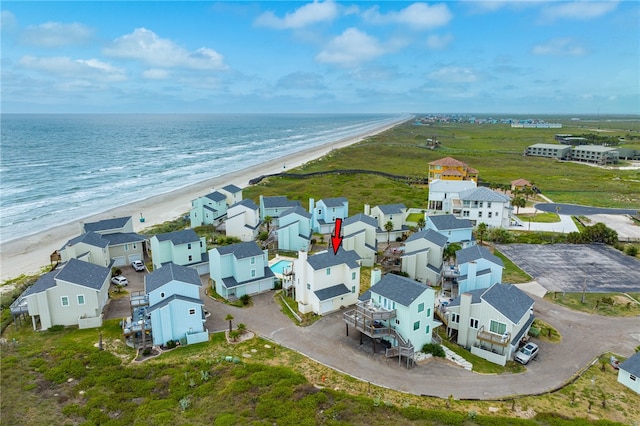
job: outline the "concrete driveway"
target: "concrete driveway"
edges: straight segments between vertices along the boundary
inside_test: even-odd
[[[635,292],[640,291],[640,261],[609,246],[598,244],[560,244],[544,245],[522,244],[510,244],[506,245],[496,245],[497,249],[549,291],[581,292],[586,278],[587,292]]]
[[[445,398],[452,395],[456,398],[498,399],[516,395],[537,394],[557,388],[571,378],[573,374],[603,352],[611,351],[628,357],[640,342],[640,318],[610,318],[571,311],[536,297],[535,314],[558,329],[563,337],[562,344],[552,344],[538,341],[541,351],[537,361],[532,362],[524,373],[518,374],[486,375],[477,374],[440,361],[432,362],[409,369],[399,365],[397,358],[387,359],[380,353],[373,355],[368,345],[359,346],[359,334],[353,330],[346,336],[341,312],[330,314],[308,327],[297,327],[280,311],[280,307],[273,298],[273,291],[253,297],[254,305],[250,308],[237,308],[217,302],[203,295],[205,306],[212,314],[206,322],[209,331],[222,331],[229,325],[223,318],[229,313],[234,316],[234,324],[242,322],[251,330],[264,337],[307,356],[336,370],[374,384],[414,394],[434,396]]]
[[[129,300],[129,295],[133,292],[144,290],[144,276],[148,273],[146,270],[143,272],[137,272],[129,265],[120,267],[122,274],[128,279],[129,285],[122,290],[128,292],[128,294],[116,300],[111,299],[105,309],[104,316],[105,319],[111,319],[116,318],[121,319],[125,317],[131,316],[131,312]],[[115,285],[111,285],[110,289],[110,293],[116,291]]]

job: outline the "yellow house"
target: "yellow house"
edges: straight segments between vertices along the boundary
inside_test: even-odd
[[[458,181],[469,180],[477,183],[479,172],[465,163],[450,157],[446,157],[429,163],[429,169],[428,180],[430,184],[435,179],[446,180],[456,180]]]

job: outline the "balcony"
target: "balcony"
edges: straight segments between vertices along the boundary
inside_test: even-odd
[[[477,331],[477,339],[483,342],[493,345],[497,345],[503,348],[509,345],[511,340],[511,333],[507,332],[503,334],[498,334],[485,330],[484,325]]]

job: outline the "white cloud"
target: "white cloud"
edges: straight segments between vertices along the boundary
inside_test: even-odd
[[[428,77],[433,80],[450,83],[470,83],[478,81],[478,76],[475,71],[469,68],[451,66],[447,66],[439,69],[428,74]]]
[[[572,2],[563,2],[555,3],[545,8],[542,12],[542,17],[551,20],[566,18],[567,19],[573,19],[586,20],[596,18],[606,14],[616,9],[618,4],[618,1],[576,1]]]
[[[419,29],[428,29],[443,26],[449,23],[453,16],[449,10],[446,4],[438,4],[431,6],[425,3],[414,3],[399,11],[381,14],[377,5],[363,12],[363,18],[371,23],[384,24],[390,24],[388,23],[407,25]]]
[[[536,55],[572,56],[581,56],[586,54],[587,50],[572,39],[570,38],[556,38],[558,39],[553,39],[541,44],[539,44],[533,47],[532,53]]]
[[[278,88],[291,89],[315,90],[324,89],[325,87],[322,74],[308,72],[298,71],[284,76],[279,79],[276,85]]]
[[[96,59],[72,59],[68,57],[36,57],[28,55],[22,57],[18,63],[21,67],[59,76],[64,77],[82,79],[97,79],[111,81],[119,81],[126,80],[126,76],[124,70]]]
[[[336,4],[332,1],[321,2],[315,1],[300,7],[293,12],[287,14],[282,18],[277,17],[273,12],[269,11],[262,14],[256,19],[255,24],[261,26],[279,29],[287,29],[302,28],[315,23],[327,21],[332,21],[338,14],[338,9]]]
[[[427,37],[426,45],[429,49],[436,50],[440,50],[445,48],[453,41],[453,37],[451,34],[439,35],[434,34]]]
[[[386,50],[381,46],[378,40],[355,28],[348,28],[340,35],[331,40],[327,46],[317,55],[316,59],[320,62],[329,63],[333,63],[346,66],[354,65],[374,58],[384,54]]]
[[[57,22],[47,22],[42,24],[29,26],[25,28],[20,38],[22,42],[26,44],[53,48],[70,45],[77,45],[87,42],[93,34],[93,30],[85,25],[78,23],[72,23],[68,24]]]
[[[18,27],[18,23],[15,17],[12,12],[3,9],[0,13],[0,29],[2,32],[13,31]]]
[[[102,52],[106,55],[114,57],[138,60],[155,67],[181,67],[205,70],[223,70],[227,68],[224,63],[222,55],[212,49],[203,47],[193,51],[189,51],[170,40],[161,38],[152,31],[142,28],[137,28],[132,33],[121,36],[112,42],[110,46],[106,47]]]
[[[142,72],[142,77],[153,80],[160,80],[167,79],[169,75],[168,71],[164,69],[152,68],[154,69],[148,69]]]

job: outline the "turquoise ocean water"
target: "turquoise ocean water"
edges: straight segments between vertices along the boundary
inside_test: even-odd
[[[4,242],[104,211],[118,205],[144,199],[312,147],[360,134],[372,129],[404,119],[409,116],[376,114],[202,114],[171,115],[167,114],[74,114],[2,114],[0,148],[0,240]]]

